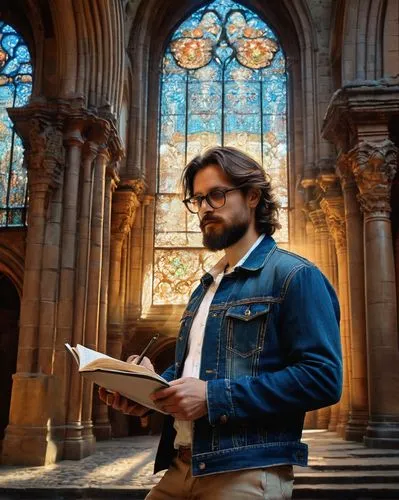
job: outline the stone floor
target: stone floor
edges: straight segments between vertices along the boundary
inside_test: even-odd
[[[15,498],[49,498],[53,499],[102,498],[144,498],[147,491],[162,477],[162,473],[152,474],[154,456],[158,440],[158,436],[139,436],[129,438],[117,439],[97,443],[97,451],[92,455],[80,461],[63,461],[44,467],[0,466],[0,500]],[[305,431],[303,440],[309,444],[310,454],[308,468],[296,468],[296,477],[294,498],[339,498],[343,500],[354,498],[360,499],[389,498],[399,500],[399,450],[371,450],[358,443],[344,441],[331,432],[323,431]]]

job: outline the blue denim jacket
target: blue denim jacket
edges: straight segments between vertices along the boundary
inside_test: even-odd
[[[339,305],[333,288],[317,268],[304,258],[278,248],[272,237],[265,237],[241,266],[223,277],[211,304],[204,334],[200,374],[200,379],[207,381],[208,415],[193,422],[192,473],[196,476],[235,470],[285,464],[307,465],[307,446],[300,442],[305,412],[336,403],[340,398],[342,382],[342,364],[339,328]],[[203,297],[214,277],[206,273],[191,297],[181,320],[181,328],[177,339],[175,363],[162,375],[168,380],[179,378],[182,372],[191,325]],[[155,465],[155,472],[168,467],[175,456],[173,418],[166,416]]]

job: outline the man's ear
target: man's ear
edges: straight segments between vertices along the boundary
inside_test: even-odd
[[[250,208],[256,208],[259,202],[261,194],[260,190],[256,188],[250,188],[247,193],[247,198],[248,204]]]

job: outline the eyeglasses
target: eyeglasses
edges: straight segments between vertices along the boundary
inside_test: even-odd
[[[236,188],[223,189],[216,189],[211,191],[206,195],[202,196],[202,195],[195,196],[182,200],[188,210],[193,214],[197,214],[201,207],[204,198],[210,207],[211,206],[214,210],[220,208],[224,206],[226,202],[226,193],[236,190],[240,190],[242,187],[234,187]]]

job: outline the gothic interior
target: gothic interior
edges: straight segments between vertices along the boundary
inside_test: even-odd
[[[172,362],[181,313],[195,283],[218,256],[203,250],[196,218],[184,211],[178,179],[186,162],[210,145],[236,145],[259,160],[271,177],[280,206],[281,230],[275,236],[280,245],[314,261],[337,289],[341,305],[341,330],[344,359],[344,388],[341,401],[335,406],[307,414],[305,427],[335,430],[343,439],[363,441],[366,447],[399,447],[399,344],[398,340],[399,224],[398,150],[399,142],[399,8],[397,0],[163,0],[4,0],[0,2],[0,381],[2,400],[0,423],[2,463],[44,465],[63,459],[80,459],[94,452],[96,440],[159,431],[162,421],[156,414],[141,420],[107,411],[91,385],[81,380],[63,345],[80,343],[118,358],[140,351],[154,333],[161,335],[149,354],[159,373]]]

